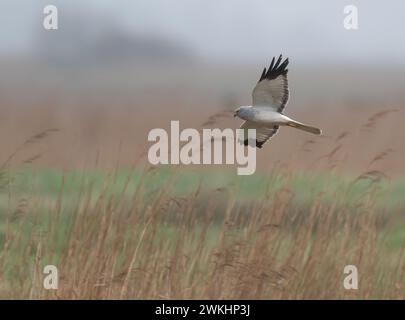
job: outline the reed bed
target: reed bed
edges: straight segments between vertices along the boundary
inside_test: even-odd
[[[387,238],[392,230],[391,218],[397,221],[401,216],[401,209],[387,213],[375,200],[380,190],[378,181],[364,177],[370,182],[348,202],[343,200],[353,189],[353,182],[339,188],[340,195],[332,198],[324,192],[311,192],[305,203],[297,200],[291,186],[293,176],[287,172],[275,169],[267,175],[268,184],[262,194],[254,200],[244,199],[237,183],[220,188],[206,188],[200,184],[177,196],[173,191],[179,182],[175,171],[165,176],[158,187],[150,188],[151,177],[158,174],[160,169],[146,167],[133,183],[135,169],[127,174],[126,180],[117,188],[112,188],[118,178],[115,170],[106,176],[98,187],[83,172],[73,197],[66,183],[66,176],[61,173],[59,192],[50,198],[36,193],[34,188],[23,197],[15,201],[10,194],[7,208],[3,208],[0,244],[2,248],[0,256],[0,297],[30,299],[389,299],[405,299],[404,241],[393,247],[387,246]],[[43,288],[44,265],[55,265],[60,273],[58,290],[47,290]],[[359,273],[359,290],[347,290],[343,288],[344,265],[356,265]],[[278,187],[272,188],[276,180]]]

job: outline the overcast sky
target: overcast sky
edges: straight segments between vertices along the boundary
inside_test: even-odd
[[[130,34],[166,38],[189,48],[201,57],[208,59],[241,61],[248,62],[260,60],[281,52],[302,61],[373,63],[382,64],[398,63],[405,64],[405,43],[403,39],[405,27],[405,1],[356,0],[337,0],[333,1],[317,0],[296,1],[288,0],[279,1],[259,0],[96,0],[35,0],[2,0],[0,4],[0,51],[1,55],[18,53],[29,54],[34,45],[35,33],[53,31],[42,31],[43,7],[47,4],[55,4],[59,10],[59,28],[63,28],[64,19],[71,21],[77,13],[89,17],[89,24],[96,18],[117,25]],[[349,4],[357,5],[359,15],[359,30],[349,31],[343,27],[343,7]]]

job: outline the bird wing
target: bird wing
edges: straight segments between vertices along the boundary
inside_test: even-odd
[[[241,126],[240,129],[243,129],[243,133],[244,133],[243,137],[241,136],[240,135],[238,140],[246,146],[247,146],[249,142],[248,139],[248,129],[256,129],[256,144],[255,142],[256,147],[261,148],[264,143],[276,134],[279,128],[279,126],[278,125],[274,126],[270,126],[261,124],[256,122],[249,121],[245,121]]]
[[[281,63],[282,59],[282,55],[280,55],[276,63],[274,56],[268,69],[264,68],[261,76],[252,93],[253,102],[253,106],[265,106],[271,108],[275,111],[281,113],[285,107],[289,98],[289,93],[287,75],[288,69],[286,69],[289,62],[288,58]]]

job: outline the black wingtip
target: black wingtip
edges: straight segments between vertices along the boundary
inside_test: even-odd
[[[265,142],[259,142],[257,139],[256,141],[256,147],[260,149],[261,149],[264,143]],[[247,138],[245,141],[244,139],[244,146],[248,146],[249,144],[249,142]]]
[[[260,78],[261,78],[265,77],[267,69],[266,71],[266,68],[264,68],[264,69]]]
[[[280,54],[276,62],[275,61],[275,57],[273,57],[270,65],[266,72],[263,71],[263,72],[259,80],[259,82],[265,79],[271,80],[277,78],[278,76],[287,74],[288,70],[287,67],[289,63],[289,59],[287,57],[282,63],[282,54]]]
[[[272,69],[274,65],[275,57],[273,57],[270,65],[269,69]]]

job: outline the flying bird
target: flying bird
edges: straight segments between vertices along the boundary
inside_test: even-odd
[[[236,109],[234,115],[246,121],[240,127],[244,133],[243,145],[248,145],[248,129],[256,129],[256,147],[261,148],[265,142],[275,135],[281,126],[287,126],[305,131],[314,134],[319,135],[322,133],[320,129],[294,120],[283,114],[283,111],[289,99],[289,92],[287,76],[288,71],[287,67],[289,62],[288,58],[282,62],[282,55],[280,55],[276,62],[274,56],[268,69],[264,68],[259,80],[253,90],[252,95],[253,101],[251,106],[242,106]]]

